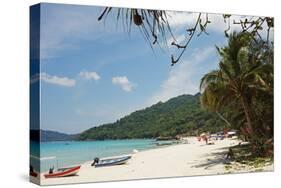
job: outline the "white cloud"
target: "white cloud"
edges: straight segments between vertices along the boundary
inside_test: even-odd
[[[166,13],[170,16],[168,16],[169,25],[173,28],[184,26],[186,27],[187,26],[196,22],[196,18],[198,17],[199,13],[182,12],[174,11],[169,11]]]
[[[132,91],[132,90],[134,86],[135,85],[131,83],[126,76],[118,76],[116,77],[112,77],[112,83],[116,85],[119,85],[124,91],[128,92]]]
[[[171,27],[175,31],[183,29],[188,29],[194,27],[194,26],[199,15],[199,13],[183,12],[172,11],[168,11],[168,20]],[[221,14],[208,13],[208,19],[211,23],[207,25],[207,27],[206,31],[222,32],[223,33],[227,28],[228,30],[228,20],[225,22],[223,18],[223,15]],[[244,19],[251,20],[255,20],[259,17],[255,16],[234,15],[232,15],[229,20],[230,28],[230,32],[237,31],[241,31],[241,25],[239,24],[234,24],[234,20],[236,22],[240,22],[240,20],[246,20]],[[201,17],[202,21],[202,23],[205,23],[206,19],[206,13],[202,13]],[[263,25],[266,26],[266,24]]]
[[[31,76],[30,80],[30,84],[33,84],[40,80],[40,74],[36,74],[32,76]]]
[[[87,80],[96,80],[96,81],[100,79],[100,76],[95,72],[81,71],[79,74],[79,76]]]
[[[173,97],[184,94],[194,94],[199,92],[199,84],[198,86],[199,81],[194,77],[198,76],[198,72],[201,72],[201,68],[202,64],[211,54],[215,52],[214,47],[208,47],[204,49],[199,49],[195,50],[190,59],[184,61],[172,67],[168,74],[168,79],[164,80],[159,91],[158,91],[151,97],[147,100],[148,105],[154,104],[160,101],[164,102]]]
[[[169,19],[168,19],[170,26],[174,29],[182,29],[180,28],[188,29],[194,27],[195,24],[199,15],[199,13],[181,12],[173,12],[169,11],[168,13],[169,15]],[[224,21],[222,14],[208,14],[208,18],[211,23],[207,25],[207,30],[210,30],[218,32],[223,32],[226,28],[227,30],[227,25]],[[233,19],[240,19],[244,16],[232,16],[231,19],[230,23],[232,24],[233,23]],[[203,24],[206,20],[206,13],[202,13],[201,18]],[[236,25],[231,26],[236,28],[237,25]]]
[[[184,44],[189,36],[185,29],[193,28],[200,13],[180,12],[172,11],[168,11],[168,20],[173,34],[176,40],[172,37],[167,38],[167,45],[170,49],[172,47],[171,42],[175,41],[178,44]],[[250,20],[256,20],[260,17],[255,16],[233,15],[228,19],[224,20],[223,15],[221,14],[208,13],[208,19],[211,23],[208,24],[206,28],[206,32],[213,34],[212,32],[219,34],[224,37],[224,31],[229,28],[228,32],[229,34],[235,31],[237,32],[242,31],[241,25],[236,23],[240,22],[240,20],[245,21],[245,19]],[[259,32],[259,33],[264,40],[267,36],[267,25],[265,21],[262,26],[264,29]],[[205,23],[207,13],[202,13],[201,18],[203,23]],[[272,41],[273,39],[274,30],[272,29],[269,35],[269,40]],[[197,35],[200,31],[200,28],[197,28]],[[166,46],[164,43],[161,45]],[[227,40],[227,38],[224,39]]]
[[[40,79],[45,82],[51,84],[57,85],[65,87],[71,87],[75,86],[76,82],[74,79],[71,79],[67,77],[61,77],[50,75],[46,73],[41,73],[40,75]]]
[[[172,37],[168,38],[167,41],[168,46],[171,47],[171,43],[173,42],[177,42],[175,43],[180,44],[184,42],[187,36],[185,34],[182,34],[178,35],[173,37],[175,38]]]

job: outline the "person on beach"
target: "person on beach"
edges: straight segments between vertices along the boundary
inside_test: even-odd
[[[203,136],[203,140],[207,143],[205,144],[208,145],[208,135],[204,134]]]
[[[200,140],[198,139],[199,142],[201,140],[206,142],[207,145],[208,143],[208,137],[206,133],[201,133],[203,134],[200,134],[199,138],[200,136]]]
[[[54,168],[55,167],[53,167],[49,169],[49,174],[53,174]]]

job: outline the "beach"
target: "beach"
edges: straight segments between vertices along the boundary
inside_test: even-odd
[[[239,144],[239,140],[233,139],[216,140],[213,145],[206,145],[205,142],[198,142],[195,137],[187,137],[187,143],[183,143],[179,144],[151,149],[132,154],[132,158],[125,164],[121,165],[97,168],[91,166],[92,160],[82,164],[79,172],[76,176],[56,178],[52,178],[46,179],[41,173],[41,185],[46,185],[63,184],[74,183],[95,182],[112,181],[159,178],[170,177],[192,176],[201,175],[210,175],[232,173],[253,172],[258,170],[253,168],[253,169],[246,167],[242,169],[236,169],[234,168],[230,170],[226,168],[224,163],[226,154],[229,147]],[[262,171],[273,171],[273,164],[263,167]],[[36,181],[33,177],[31,181]]]

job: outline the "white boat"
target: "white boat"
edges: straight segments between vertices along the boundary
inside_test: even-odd
[[[106,159],[102,159],[100,160],[99,158],[95,158],[94,163],[93,161],[92,166],[99,167],[111,166],[115,165],[119,165],[124,164],[130,159],[131,159],[131,156],[123,156],[125,157],[110,158]]]

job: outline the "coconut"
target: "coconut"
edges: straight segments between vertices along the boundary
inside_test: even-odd
[[[142,18],[136,11],[136,15],[135,13],[133,19],[135,24],[138,26],[139,26],[143,23]]]

